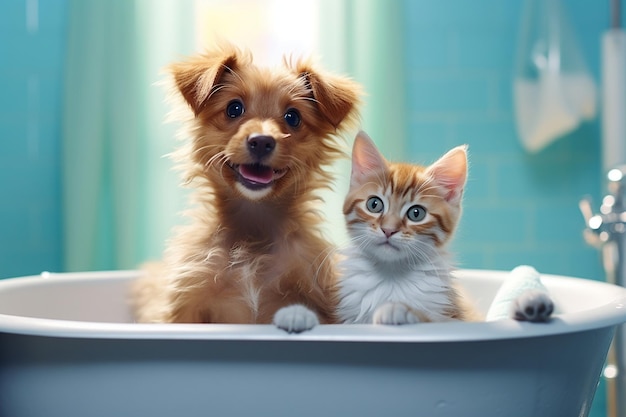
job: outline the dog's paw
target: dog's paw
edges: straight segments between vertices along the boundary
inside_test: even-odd
[[[554,302],[546,292],[542,291],[531,290],[525,292],[516,298],[513,302],[511,313],[512,318],[519,321],[540,322],[548,322],[554,310]]]
[[[299,333],[311,329],[319,324],[319,319],[315,313],[303,305],[294,304],[280,309],[274,314],[273,322],[276,326],[290,333]]]
[[[417,315],[412,312],[405,304],[399,303],[387,303],[378,307],[373,314],[373,324],[395,325],[412,324],[419,323],[420,321]]]

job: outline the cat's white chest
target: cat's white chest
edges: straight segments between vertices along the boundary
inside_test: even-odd
[[[450,293],[450,285],[447,281],[447,269],[433,264],[423,269],[416,268],[400,273],[373,268],[370,260],[354,254],[341,264],[342,276],[339,287],[340,301],[338,311],[340,321],[346,323],[372,323],[374,311],[383,304],[391,302],[402,303],[422,312],[436,321],[445,319],[445,311],[451,306]]]

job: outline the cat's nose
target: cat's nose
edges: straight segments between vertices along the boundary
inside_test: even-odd
[[[389,238],[393,235],[397,233],[398,231],[398,230],[386,228],[381,228],[386,237]]]

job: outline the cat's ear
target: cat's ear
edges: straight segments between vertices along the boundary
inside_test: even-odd
[[[448,192],[445,199],[450,202],[456,202],[462,197],[467,175],[467,145],[463,145],[452,149],[430,166],[427,170],[427,174],[431,176],[436,182],[445,188]]]
[[[369,176],[374,172],[386,171],[387,167],[387,163],[385,159],[379,151],[373,141],[364,131],[360,131],[356,136],[354,142],[352,154],[351,186],[356,186],[362,184],[365,178]]]

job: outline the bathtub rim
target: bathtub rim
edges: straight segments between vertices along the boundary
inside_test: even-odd
[[[467,323],[424,323],[400,326],[348,325],[320,325],[310,331],[297,334],[289,334],[271,325],[217,324],[159,324],[113,323],[49,319],[0,314],[0,333],[69,338],[114,339],[267,341],[369,342],[394,342],[427,343],[472,342],[548,336],[612,327],[626,322],[626,289],[604,282],[542,273],[542,279],[547,284],[592,285],[615,291],[615,297],[598,307],[555,316],[549,323],[528,323],[507,319],[489,322]],[[37,275],[0,280],[0,291],[5,287],[37,285],[42,279],[63,282],[79,279],[90,280],[130,280],[139,276],[139,271],[133,270],[117,271],[76,272],[70,273],[44,273]],[[502,275],[510,271],[463,269],[455,272],[458,277],[481,275],[481,279],[500,280]]]

